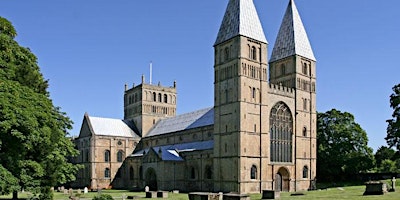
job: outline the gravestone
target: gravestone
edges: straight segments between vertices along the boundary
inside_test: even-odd
[[[362,195],[382,195],[387,192],[387,188],[386,184],[379,181],[371,181],[364,183],[366,184],[366,188],[364,194]]]
[[[157,193],[157,197],[160,198],[168,198],[168,192],[166,191],[158,191]]]
[[[246,194],[242,194],[228,193],[229,194],[224,194],[223,196],[223,200],[250,200],[250,196]]]
[[[280,193],[279,191],[269,190],[263,190],[262,195],[262,199],[279,199],[280,197]]]
[[[396,182],[396,178],[394,176],[392,179],[392,190],[395,191]]]
[[[157,192],[153,191],[150,191],[146,192],[146,198],[157,198]]]
[[[86,186],[84,189],[84,194],[87,194],[88,192],[88,188]]]
[[[149,186],[145,186],[145,192],[149,192]]]

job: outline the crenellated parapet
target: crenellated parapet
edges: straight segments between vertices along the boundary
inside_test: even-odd
[[[269,88],[268,93],[273,94],[289,97],[294,98],[295,96],[295,89],[293,88],[286,87],[281,84],[278,85],[276,84],[269,83]]]

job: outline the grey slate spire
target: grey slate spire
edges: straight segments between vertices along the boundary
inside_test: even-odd
[[[220,27],[216,41],[214,45],[224,42],[236,36],[240,35],[248,37],[257,40],[261,42],[267,43],[257,12],[254,5],[253,0],[230,0],[227,7],[223,20]]]
[[[295,0],[290,0],[290,1],[283,19],[272,53],[270,61],[271,62],[284,58],[295,55],[299,55],[315,61],[316,61],[306,32],[294,1]]]

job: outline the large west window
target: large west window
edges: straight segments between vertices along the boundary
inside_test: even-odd
[[[292,162],[292,154],[293,120],[292,115],[287,105],[282,102],[278,102],[272,109],[270,115],[270,156],[271,162]]]

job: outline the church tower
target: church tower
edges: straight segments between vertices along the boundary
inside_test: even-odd
[[[167,87],[161,86],[160,82],[156,85],[145,83],[145,79],[142,74],[142,81],[140,85],[134,86],[129,90],[127,85],[125,85],[124,100],[124,119],[133,121],[142,137],[144,137],[154,125],[158,120],[170,117],[176,116],[176,106],[177,96],[176,87],[176,83],[174,80],[173,86]]]
[[[253,154],[260,155],[261,121],[261,90],[267,79],[267,43],[253,0],[230,0],[220,27],[214,47],[215,52],[214,69],[215,74],[214,87],[214,158],[213,162],[214,166],[214,187],[216,191],[231,192],[229,191],[244,193],[255,190],[255,186],[259,192],[259,183],[252,181],[257,172],[251,174],[246,172],[254,169],[253,166],[247,163],[253,163],[259,167],[260,163],[259,158],[254,158]]]
[[[295,181],[296,179],[295,188],[311,188],[316,175],[316,90],[316,61],[307,35],[301,19],[295,4],[294,0],[290,0],[289,4],[285,13],[273,50],[269,63],[270,79],[270,83],[295,89],[295,132],[295,166],[296,168]]]

